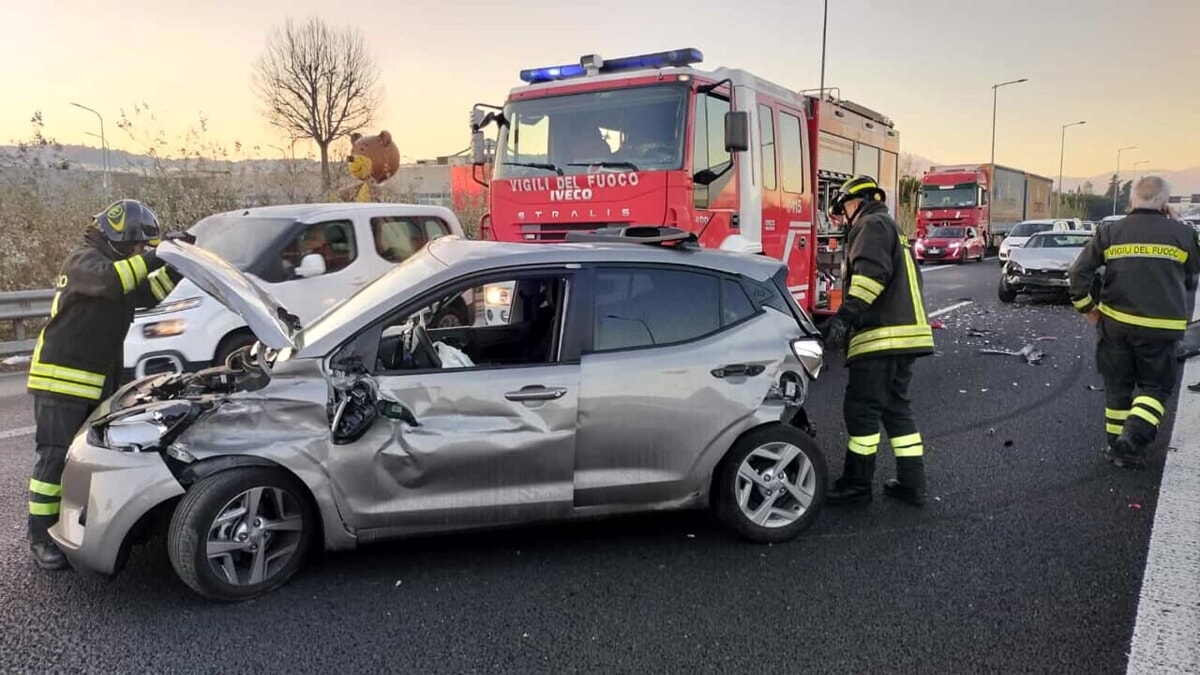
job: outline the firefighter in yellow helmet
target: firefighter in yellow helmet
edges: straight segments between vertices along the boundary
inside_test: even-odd
[[[925,489],[924,444],[912,414],[908,392],[915,359],[934,352],[932,331],[926,317],[917,270],[904,235],[884,205],[885,193],[870,176],[857,176],[844,182],[828,207],[831,215],[844,218],[848,226],[843,276],[844,301],[826,329],[826,346],[835,349],[845,344],[849,373],[843,412],[849,438],[843,473],[826,495],[830,505],[872,501],[876,456],[881,439],[880,426],[886,431],[896,459],[896,478],[883,482],[883,494],[917,506],[923,505]]]
[[[58,570],[68,566],[65,556],[48,537],[48,529],[58,520],[61,492],[60,482],[67,451],[75,435],[100,402],[114,392],[120,381],[124,340],[137,309],[154,306],[169,294],[181,277],[157,258],[153,248],[162,236],[158,218],[149,207],[135,200],[120,200],[95,216],[79,247],[67,256],[60,273],[49,319],[36,344],[26,387],[34,397],[37,455],[29,486],[28,536],[34,561],[43,569]],[[194,236],[175,232],[165,238],[194,242]]]

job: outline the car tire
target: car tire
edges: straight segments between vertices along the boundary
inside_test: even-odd
[[[825,459],[813,438],[797,428],[782,424],[773,424],[755,429],[739,438],[727,453],[718,470],[714,487],[715,510],[719,519],[745,539],[760,543],[778,543],[792,539],[814,522],[823,508],[828,480]],[[771,465],[782,451],[795,455],[783,468],[787,483],[777,480]],[[756,522],[751,513],[766,506],[768,510],[763,522]],[[757,474],[759,481],[752,481],[742,472],[743,466]],[[765,478],[777,496],[768,496],[761,481]],[[788,508],[778,509],[765,504],[769,498],[774,505],[782,499]],[[796,498],[794,487],[809,500],[806,506]],[[741,505],[739,493],[749,489],[745,506]]]
[[[1007,304],[1015,301],[1018,294],[1016,290],[1010,287],[1001,280],[998,287],[998,297],[1000,301]]]
[[[225,365],[228,358],[231,354],[247,346],[255,344],[256,338],[252,333],[243,331],[238,331],[229,334],[222,339],[215,352],[212,365],[217,367]]]
[[[218,472],[195,483],[179,503],[172,518],[167,538],[168,554],[175,572],[185,584],[204,597],[223,602],[237,602],[261,596],[283,585],[302,567],[318,526],[317,514],[305,488],[299,481],[282,470],[265,467],[247,467]],[[254,519],[245,517],[229,518],[229,514],[255,505]],[[217,562],[209,557],[211,549],[230,549]],[[284,558],[272,568],[272,553]],[[229,580],[231,571],[236,583]]]

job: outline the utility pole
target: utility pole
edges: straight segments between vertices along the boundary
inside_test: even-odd
[[[820,74],[820,95],[821,105],[823,105],[825,88],[825,71],[826,49],[827,24],[828,12],[828,0],[824,0],[823,24],[822,33],[822,43]]]
[[[103,117],[99,112],[91,108],[72,101],[71,105],[88,111],[96,115],[100,123],[100,136],[102,145],[103,165],[104,167],[102,172],[103,178],[103,185],[106,192],[106,196],[109,196],[109,191],[111,184],[111,177],[108,169],[109,165],[109,160],[105,135]]]

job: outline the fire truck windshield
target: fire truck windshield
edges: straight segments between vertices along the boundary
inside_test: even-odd
[[[923,188],[920,199],[920,208],[953,208],[972,207],[976,205],[976,185],[959,185],[949,189],[943,189],[937,186],[927,186]]]
[[[494,178],[581,174],[600,169],[647,171],[677,170],[683,167],[689,88],[683,84],[671,84],[586,92],[511,102],[504,111],[510,127],[500,129]]]

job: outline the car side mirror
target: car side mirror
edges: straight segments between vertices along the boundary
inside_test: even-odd
[[[323,257],[318,254],[312,253],[303,257],[300,266],[295,270],[298,277],[307,278],[323,275],[326,271],[326,265]]]
[[[747,111],[732,111],[725,114],[724,123],[724,131],[725,135],[724,144],[726,152],[736,153],[749,151],[750,135],[749,116]]]
[[[471,134],[471,161],[473,165],[477,166],[486,165],[485,137],[483,131],[476,131]]]

